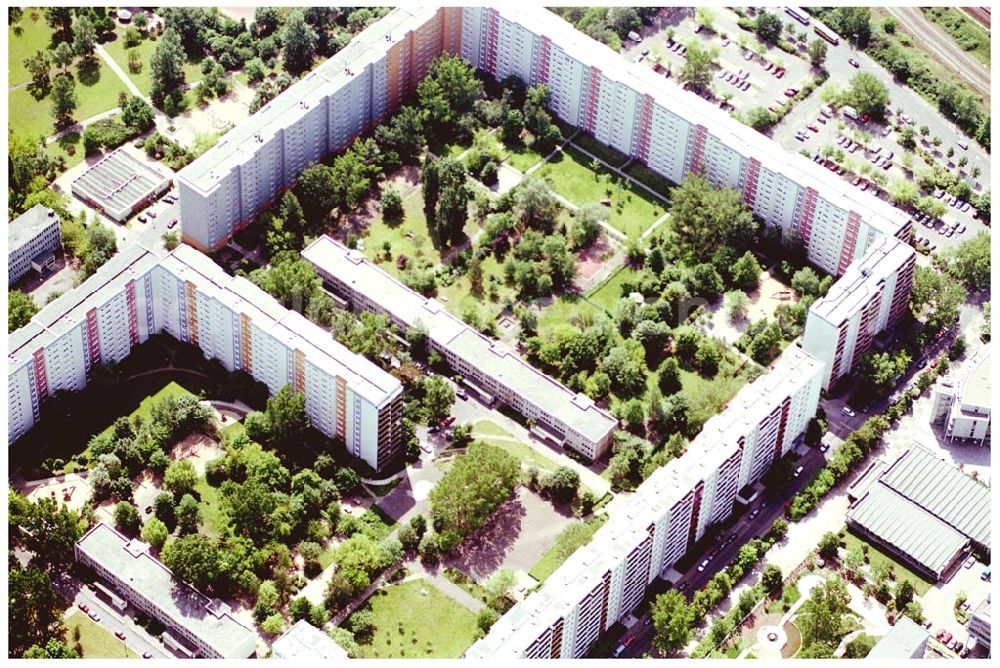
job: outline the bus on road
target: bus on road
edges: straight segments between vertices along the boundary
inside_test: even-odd
[[[818,36],[835,46],[839,45],[840,39],[836,33],[823,24],[818,21],[814,25],[814,31]]]
[[[785,12],[794,19],[803,25],[808,26],[810,22],[810,17],[801,7],[786,7]]]

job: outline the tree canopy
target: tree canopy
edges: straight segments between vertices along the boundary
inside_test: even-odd
[[[708,260],[721,246],[731,246],[742,249],[752,241],[757,232],[757,224],[743,203],[739,192],[732,189],[715,189],[702,175],[690,174],[681,185],[672,191],[671,224],[682,250],[698,261]]]

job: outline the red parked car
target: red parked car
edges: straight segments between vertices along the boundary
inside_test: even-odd
[[[451,424],[455,422],[456,418],[450,415],[445,418],[441,421],[442,426],[446,427],[451,425]]]
[[[779,69],[775,71],[775,76],[780,79],[784,76],[785,72],[784,68],[779,68]]]

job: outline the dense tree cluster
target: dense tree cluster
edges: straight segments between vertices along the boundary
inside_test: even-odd
[[[442,549],[447,551],[458,545],[462,538],[472,533],[485,522],[499,505],[510,498],[520,479],[520,463],[501,448],[474,442],[463,455],[456,457],[451,467],[430,493],[431,512]]]

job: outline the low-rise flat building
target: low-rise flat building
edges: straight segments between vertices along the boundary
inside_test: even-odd
[[[979,353],[976,357],[964,364],[960,374],[951,373],[947,377],[939,379],[932,390],[931,422],[942,425],[949,440],[975,444],[982,446],[989,443],[991,432],[991,356],[988,348]]]
[[[822,365],[797,348],[790,348],[775,364],[774,371],[742,389],[716,421],[727,428],[704,427],[683,455],[658,469],[619,505],[586,546],[578,550],[555,571],[538,591],[521,601],[495,623],[489,633],[466,651],[466,658],[514,659],[519,658],[579,658],[585,656],[595,640],[612,625],[631,614],[644,597],[651,582],[667,572],[713,527],[731,516],[739,486],[754,483],[764,471],[756,463],[783,451],[802,433],[817,407]],[[766,454],[755,454],[761,447]]]
[[[880,639],[865,658],[870,659],[922,659],[926,651],[929,637],[929,632],[906,616],[900,616],[885,636]]]
[[[41,310],[28,325],[11,333],[8,343],[9,444],[17,440],[39,420],[41,404],[59,390],[78,391],[84,389],[95,365],[121,361],[153,334],[164,332],[180,341],[198,346],[206,357],[217,360],[229,371],[239,370],[264,383],[272,394],[288,384],[304,396],[307,415],[315,429],[342,442],[349,453],[382,470],[402,455],[402,387],[400,381],[331,338],[329,333],[279,303],[245,278],[229,276],[209,258],[185,244],[168,253],[153,252],[132,244],[123,249],[80,286],[67,292]]]
[[[88,531],[75,545],[75,556],[78,563],[92,569],[130,604],[165,625],[164,642],[178,653],[195,657],[223,659],[243,659],[251,657],[256,651],[257,634],[233,618],[229,607],[217,599],[210,599],[191,586],[176,579],[165,565],[150,554],[148,545],[135,539],[129,539],[102,522]]]
[[[851,265],[825,296],[815,301],[810,307],[803,337],[802,348],[825,364],[826,369],[821,388],[827,390],[859,363],[877,334],[891,327],[904,315],[908,307],[915,263],[915,252],[909,245],[887,236],[876,242],[861,260]]]
[[[355,251],[324,235],[302,250],[302,257],[312,264],[321,278],[355,310],[385,315],[404,335],[416,326],[426,329],[431,349],[440,352],[450,367],[492,399],[496,399],[534,421],[536,434],[561,446],[569,447],[594,460],[607,452],[617,420],[582,393],[575,393],[531,366],[502,342],[488,338],[449,312],[438,302],[412,290]]]
[[[990,597],[986,597],[972,612],[968,625],[968,630],[971,638],[975,640],[976,644],[984,646],[987,650],[991,650],[991,604]]]
[[[19,216],[8,225],[8,286],[12,286],[23,276],[33,269],[39,272],[52,266],[54,259],[54,253],[60,249],[61,245],[60,219],[56,212],[39,203]]]
[[[300,660],[313,660],[324,659],[345,660],[349,658],[347,652],[327,634],[303,619],[297,622],[283,634],[275,640],[271,647],[273,659]]]

